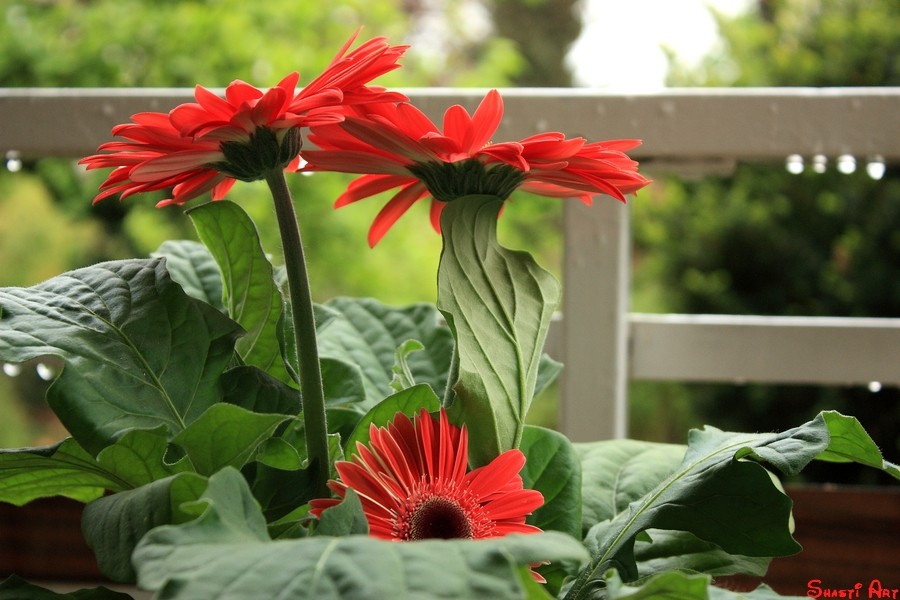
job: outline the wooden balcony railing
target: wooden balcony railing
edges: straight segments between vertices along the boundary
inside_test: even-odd
[[[629,314],[629,208],[614,202],[597,202],[591,209],[571,201],[565,204],[564,307],[547,349],[565,363],[560,404],[560,429],[576,441],[625,436],[627,415],[626,385],[629,378],[658,380],[854,384],[900,385],[900,319],[876,319]],[[519,139],[538,131],[553,130],[594,139],[641,137],[645,143],[632,153],[651,174],[669,171],[690,175],[727,171],[739,161],[783,163],[788,155],[825,156],[831,161],[846,154],[865,164],[900,162],[900,88],[834,88],[720,89],[698,88],[637,95],[606,94],[584,89],[504,89],[506,115],[497,139]],[[94,152],[99,144],[109,139],[109,129],[139,111],[164,111],[193,97],[189,89],[46,89],[0,89],[0,149],[8,158],[79,157]],[[485,90],[408,89],[412,101],[436,119],[451,103],[474,107]]]

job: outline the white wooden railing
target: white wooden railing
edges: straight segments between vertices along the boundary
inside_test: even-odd
[[[625,436],[627,417],[626,391],[628,379],[695,381],[900,385],[900,319],[629,314],[629,209],[615,202],[597,202],[590,208],[571,201],[565,204],[564,315],[552,332],[547,350],[566,364],[561,389],[559,428],[576,441]],[[783,163],[789,155],[828,157],[851,156],[863,164],[900,162],[900,88],[765,88],[720,89],[698,88],[637,95],[606,94],[584,89],[505,89],[506,117],[496,140],[511,140],[549,129],[592,139],[641,138],[646,142],[632,154],[650,174],[670,171],[686,175],[726,172],[739,161]],[[78,157],[94,152],[99,144],[109,139],[110,128],[142,110],[165,111],[192,98],[189,89],[0,89],[0,151],[15,160],[49,156]],[[473,109],[485,90],[405,89],[416,104],[437,120],[448,105],[459,103]]]

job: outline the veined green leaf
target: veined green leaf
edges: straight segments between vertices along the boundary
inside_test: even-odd
[[[166,429],[161,426],[153,430],[130,430],[114,444],[103,449],[96,458],[89,455],[71,438],[51,447],[0,450],[0,500],[20,505],[40,497],[63,496],[86,502],[96,499],[106,491],[119,492],[139,487],[186,470],[187,466],[183,463],[168,464],[165,460],[168,444]]]
[[[526,462],[521,472],[524,487],[540,491],[544,498],[544,504],[528,517],[527,522],[545,531],[553,530],[563,532],[577,539],[581,539],[581,520],[582,486],[581,468],[578,456],[568,439],[559,432],[529,425],[525,429],[520,449],[526,455]],[[558,564],[540,566],[538,570],[547,581],[546,587],[554,593],[558,592],[564,580],[571,574],[565,569],[570,566]]]
[[[424,303],[401,307],[388,306],[370,298],[336,298],[325,303],[324,307],[332,318],[318,327],[319,355],[324,361],[331,359],[338,361],[358,372],[366,398],[358,407],[361,412],[365,412],[393,393],[392,383],[396,349],[409,339],[418,340],[425,348],[406,357],[411,377],[417,382],[427,384],[437,391],[442,393],[450,366],[450,350],[453,346],[453,340],[448,329],[439,323],[440,318],[434,306]],[[335,385],[323,372],[326,389]]]
[[[714,544],[704,541],[685,531],[650,529],[646,531],[648,539],[644,540],[638,539],[634,551],[639,579],[671,570],[701,573],[716,577],[738,574],[752,576],[764,576],[771,561],[771,557],[754,557],[728,553]]]
[[[835,456],[876,467],[900,479],[896,465],[874,458],[877,448],[855,419],[832,412],[824,412],[808,423],[781,433],[753,434],[724,432],[712,427],[692,431],[683,461],[651,491],[611,518],[592,527],[585,540],[594,555],[589,567],[580,573],[566,596],[568,600],[589,598],[607,569],[615,567],[626,581],[638,577],[634,548],[636,537],[650,528],[686,531],[728,553],[756,557],[771,557],[791,554],[801,549],[791,536],[791,502],[760,463],[766,463],[789,475],[795,475],[816,457],[832,461]]]
[[[259,413],[297,414],[300,410],[300,394],[298,390],[285,384],[257,367],[245,365],[233,368],[225,372],[220,380],[224,394],[223,401]]]
[[[59,593],[31,584],[17,576],[13,575],[0,583],[0,600],[133,600],[130,595],[103,587],[87,588],[68,593]]]
[[[139,540],[154,527],[181,521],[176,516],[179,504],[185,501],[196,500],[205,487],[204,478],[194,473],[182,473],[168,478],[160,479],[143,486],[97,499],[86,506],[82,518],[82,530],[87,544],[94,551],[100,571],[112,580],[119,582],[134,582],[136,576],[131,563],[131,555]],[[191,490],[194,495],[184,493]],[[173,496],[178,502],[173,504]]]
[[[670,600],[770,600],[801,597],[779,595],[767,586],[763,585],[750,592],[737,592],[713,586],[711,577],[704,575],[688,574],[675,571],[671,571],[653,577],[639,584],[624,584],[616,572],[611,572],[608,581],[608,587],[602,595],[588,596],[610,600],[656,600],[663,598]]]
[[[687,446],[623,439],[572,444],[580,458],[583,480],[582,535],[587,534],[588,530],[598,523],[612,519],[627,509],[630,503],[642,498],[673,474],[682,462]]]
[[[195,421],[176,436],[173,442],[183,448],[195,470],[202,475],[210,475],[226,466],[239,468],[252,458],[258,447],[271,437],[276,427],[292,417],[287,415],[255,413],[234,405],[223,403],[211,407]]]
[[[407,363],[411,377],[417,383],[429,385],[439,393],[443,391],[447,378],[453,341],[449,329],[439,324],[439,315],[433,305],[421,303],[399,308],[387,306],[373,299],[335,298],[324,305],[331,318],[320,324],[317,330],[320,356],[323,360],[334,359],[357,371],[366,397],[358,407],[361,412],[368,410],[394,391],[391,386],[396,349],[411,338],[420,342],[424,348],[407,356]],[[322,373],[327,389],[331,378]]]
[[[316,497],[315,492],[315,483],[308,469],[288,470],[259,462],[254,464],[255,472],[252,478],[252,492],[264,511],[266,521],[270,522],[279,520]],[[298,418],[281,436],[282,440],[293,445],[298,454],[302,465],[306,466],[306,454],[302,436],[302,423]],[[334,461],[344,458],[339,436],[329,433],[328,438],[331,478],[337,478],[337,474],[334,470]]]
[[[223,293],[221,272],[215,260],[204,245],[198,242],[190,240],[170,240],[162,243],[158,249],[150,255],[154,258],[165,257],[167,269],[171,278],[181,286],[188,295],[209,304],[221,312],[226,312],[222,300]]]
[[[454,335],[459,362],[459,379],[455,386],[456,398],[447,410],[456,423],[465,422],[470,429],[470,462],[475,466],[486,464],[502,452],[520,445],[526,414],[534,395],[543,348],[552,315],[559,303],[560,288],[553,276],[538,265],[528,253],[508,250],[497,243],[496,222],[503,201],[493,196],[469,196],[455,200],[445,206],[441,217],[443,244],[438,274],[438,306]]]
[[[226,201],[208,203],[188,211],[200,238],[217,262],[223,278],[223,302],[227,314],[248,332],[236,343],[236,349],[246,364],[254,365],[286,384],[294,384],[286,367],[278,337],[278,329],[284,306],[284,300],[274,280],[273,268],[262,248],[255,224],[238,204]]]
[[[524,487],[538,490],[544,495],[544,504],[527,521],[543,530],[561,531],[577,538],[581,538],[582,473],[578,456],[569,440],[559,432],[539,427],[528,425],[525,430],[520,448],[526,457],[526,463],[521,472]]]
[[[112,261],[66,273],[30,288],[0,288],[0,360],[19,362],[44,355],[58,355],[66,361],[66,367],[47,393],[49,403],[67,429],[83,448],[94,455],[133,428],[152,429],[164,424],[174,436],[210,406],[222,399],[217,380],[232,356],[234,343],[240,332],[238,325],[211,307],[186,295],[182,288],[167,275],[164,259]]]
[[[263,518],[241,475],[230,468],[212,476],[203,500],[208,506],[201,518],[180,526],[162,526],[148,533],[133,554],[140,586],[172,600],[200,597],[234,600],[254,597],[328,600],[359,598],[464,598],[521,599],[524,594],[520,568],[542,560],[585,560],[585,549],[573,538],[554,532],[529,535],[513,535],[483,540],[433,540],[404,543],[379,540],[369,536],[315,537],[294,540],[270,541]]]
[[[69,438],[55,445],[36,448],[6,449],[0,450],[0,501],[20,506],[39,498],[61,496],[84,502],[88,502],[102,496],[106,490],[120,491],[129,488],[129,484],[114,474],[99,467],[94,457],[87,453],[73,439]]]

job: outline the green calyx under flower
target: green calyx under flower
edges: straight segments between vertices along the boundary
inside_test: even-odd
[[[524,172],[509,165],[495,163],[487,166],[475,158],[454,162],[440,162],[418,163],[406,168],[414,175],[422,181],[435,199],[444,202],[448,202],[464,196],[473,195],[490,195],[506,200],[522,183],[526,177]]]
[[[249,141],[228,141],[221,143],[220,148],[226,160],[209,166],[236,179],[244,181],[254,181],[264,178],[267,172],[284,169],[298,156],[302,145],[302,135],[299,127],[276,131],[266,127],[258,127],[249,137]]]

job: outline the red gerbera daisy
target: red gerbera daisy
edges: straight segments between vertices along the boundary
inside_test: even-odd
[[[451,106],[444,115],[443,132],[421,111],[408,103],[372,105],[358,108],[342,122],[313,127],[309,139],[321,149],[303,152],[309,170],[326,170],[366,174],[352,182],[335,204],[340,207],[394,188],[400,189],[376,217],[369,233],[369,245],[374,246],[388,230],[416,201],[432,195],[431,220],[435,230],[440,231],[440,214],[445,202],[470,194],[491,194],[505,199],[516,189],[553,197],[577,197],[589,204],[594,194],[608,194],[624,202],[625,194],[633,193],[650,182],[637,172],[637,164],[624,153],[640,144],[639,140],[617,140],[589,143],[582,138],[567,139],[562,133],[542,133],[517,142],[489,143],[503,116],[503,104],[499,92],[491,90],[472,115],[459,105]]]
[[[172,188],[173,198],[161,201],[158,206],[184,203],[211,190],[214,201],[222,199],[236,179],[252,180],[261,178],[266,171],[279,168],[297,170],[301,140],[299,127],[340,121],[342,105],[405,100],[405,96],[365,85],[373,79],[399,66],[396,62],[407,46],[389,46],[384,38],[374,38],[347,54],[356,34],[344,46],[323,73],[297,93],[298,73],[291,73],[276,86],[265,92],[242,81],[234,81],[226,88],[224,100],[200,85],[195,88],[195,103],[181,104],[169,113],[140,113],[133,116],[131,123],[116,126],[111,133],[127,140],[110,142],[99,146],[100,153],[80,160],[89,169],[114,167],[94,202],[118,194],[125,198],[133,194]]]
[[[526,516],[543,504],[543,496],[536,490],[524,489],[519,472],[526,462],[520,450],[506,451],[487,465],[467,472],[468,431],[450,423],[443,409],[436,420],[423,409],[413,422],[400,412],[386,428],[370,427],[370,448],[358,443],[357,453],[351,461],[339,461],[336,465],[341,481],[329,481],[329,487],[342,499],[349,487],[359,495],[372,535],[384,539],[402,541],[429,539],[479,539],[503,536],[512,533],[533,533],[541,530],[525,522]],[[339,503],[340,499],[318,499],[311,502],[313,514],[318,517],[322,511]]]

